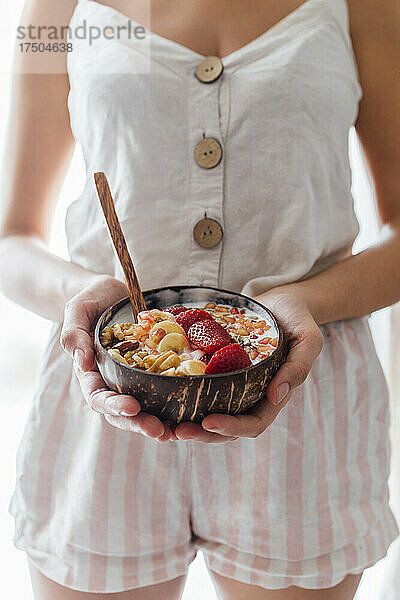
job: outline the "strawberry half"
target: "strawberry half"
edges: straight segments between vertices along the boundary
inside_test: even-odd
[[[206,368],[205,373],[208,374],[212,374],[227,373],[243,369],[252,365],[251,361],[246,351],[238,344],[234,343],[234,344],[227,345],[218,350],[212,357]]]
[[[175,316],[179,314],[188,310],[187,308],[182,305],[174,305],[163,310]]]
[[[224,346],[232,343],[232,339],[225,329],[216,321],[213,319],[208,319],[194,323],[188,330],[187,335],[191,343],[202,350],[209,356]]]
[[[196,322],[206,320],[210,320],[214,321],[213,317],[207,312],[204,310],[195,308],[193,309],[189,309],[184,312],[180,312],[176,317],[176,322],[187,332],[192,325]]]

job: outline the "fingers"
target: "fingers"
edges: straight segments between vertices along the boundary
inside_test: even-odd
[[[166,441],[170,441],[168,440],[174,441],[178,440],[178,439],[175,434],[173,425],[170,425],[164,422],[163,424],[164,426],[164,433],[160,436],[156,440],[162,442]]]
[[[118,416],[118,417],[108,414],[104,414],[105,420],[115,427],[133,432],[140,433],[148,437],[157,439],[157,441],[168,441],[169,438],[165,432],[163,424],[154,416],[147,413],[141,413],[135,417],[124,417]],[[158,438],[163,437],[163,440]]]
[[[228,441],[232,441],[237,438],[231,435],[222,435],[204,430],[202,426],[198,424],[194,423],[184,422],[185,423],[178,424],[175,429],[175,433],[178,439],[183,440],[190,440],[208,443],[223,443]]]
[[[75,364],[75,370],[81,389],[86,401],[93,411],[103,414],[107,422],[116,427],[123,430],[141,433],[149,437],[156,438],[163,437],[158,441],[166,441],[171,439],[172,433],[171,428],[165,427],[161,421],[156,417],[147,413],[141,412],[141,408],[139,402],[131,396],[117,393],[107,388],[103,379],[97,369],[85,372],[79,370]]]
[[[235,416],[220,414],[209,415],[203,419],[202,427],[210,431],[217,432],[223,436],[229,436],[235,439],[239,437],[255,438],[262,434],[273,422],[284,407],[290,401],[290,392],[285,399],[279,406],[275,406],[269,403],[266,398],[259,401],[245,414]]]
[[[140,404],[136,399],[128,395],[119,394],[107,388],[105,383],[97,369],[85,372],[79,370],[75,364],[75,371],[83,394],[88,405],[96,412],[109,414],[111,416],[136,416],[140,411]]]
[[[94,352],[92,339],[90,335],[93,323],[90,316],[84,306],[82,302],[77,299],[73,299],[66,304],[64,315],[64,321],[60,337],[60,342],[65,352],[71,356],[76,362],[82,371],[88,370],[92,367],[94,360]]]
[[[285,363],[281,367],[270,384],[267,390],[267,396],[270,404],[277,405],[284,401],[290,392],[295,388],[304,383],[310,371],[315,360],[321,351],[323,346],[323,335],[313,320],[308,326],[303,327],[301,333],[297,334],[296,341],[292,345]]]
[[[251,415],[241,415],[235,416],[220,414],[213,414],[204,418],[202,422],[202,427],[208,431],[212,431],[221,435],[227,436],[250,437],[257,437],[265,428],[258,417]]]

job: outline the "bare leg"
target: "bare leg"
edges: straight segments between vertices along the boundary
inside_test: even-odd
[[[181,576],[168,582],[122,592],[118,593],[90,593],[75,591],[60,585],[41,574],[28,559],[28,561],[34,597],[35,600],[161,600],[180,600],[185,585],[186,575]]]
[[[218,600],[326,600],[353,600],[355,594],[362,575],[350,575],[345,578],[343,582],[333,588],[314,590],[307,590],[295,587],[282,590],[266,590],[260,587],[242,583],[232,579],[224,577],[210,569],[210,574],[218,595]]]

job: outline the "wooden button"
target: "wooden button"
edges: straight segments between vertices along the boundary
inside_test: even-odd
[[[224,68],[222,62],[218,57],[214,56],[208,56],[198,65],[195,74],[198,80],[203,83],[211,83],[215,81],[220,77],[222,73]]]
[[[197,163],[200,167],[208,169],[216,167],[220,162],[222,158],[222,147],[216,139],[212,138],[204,138],[195,146],[194,153],[194,157]]]
[[[216,220],[207,218],[203,218],[196,224],[193,231],[193,235],[196,242],[203,248],[211,249],[217,246],[221,242],[223,235],[223,231],[221,226]]]

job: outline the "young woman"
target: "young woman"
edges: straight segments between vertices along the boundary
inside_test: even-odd
[[[55,322],[43,361],[38,388],[18,454],[17,482],[10,509],[15,518],[15,545],[27,552],[36,600],[59,600],[180,598],[188,566],[199,548],[203,550],[219,599],[302,600],[320,599],[351,600],[364,568],[382,558],[398,532],[388,505],[388,412],[386,387],[367,325],[367,314],[400,299],[400,214],[398,166],[400,159],[399,11],[391,0],[252,0],[151,0],[112,0],[102,3],[89,0],[30,0],[22,24],[78,28],[85,23],[104,31],[95,44],[75,37],[66,67],[66,52],[23,53],[18,59],[8,157],[6,200],[0,247],[2,291],[20,304]],[[100,312],[126,294],[92,184],[94,170],[106,171],[143,288],[174,284],[212,285],[250,294],[276,312],[291,339],[290,354],[268,389],[268,397],[244,416],[210,415],[199,425],[182,423],[173,431],[153,416],[141,412],[137,399],[108,391],[94,364],[91,331]],[[381,242],[356,255],[350,251],[358,230],[351,199],[347,136],[354,123],[373,173],[379,214],[383,224]],[[81,196],[70,206],[66,223],[71,263],[59,259],[45,248],[53,207],[75,140],[82,145],[87,167],[87,183]],[[147,28],[146,36],[108,38],[129,19]],[[211,219],[212,248],[205,248],[192,229],[206,217]]]

